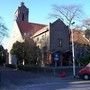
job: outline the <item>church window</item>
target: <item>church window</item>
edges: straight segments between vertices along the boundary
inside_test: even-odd
[[[58,37],[58,47],[61,47],[62,45],[62,39],[59,39]]]
[[[37,41],[39,41],[39,38],[37,36]]]
[[[23,12],[22,15],[22,21],[24,21],[25,16]]]
[[[43,41],[45,38],[45,36],[43,34],[42,37]]]
[[[62,41],[60,39],[59,44],[61,47],[62,45]]]

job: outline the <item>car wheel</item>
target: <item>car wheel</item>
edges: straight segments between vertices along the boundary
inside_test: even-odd
[[[89,77],[88,75],[84,75],[83,77],[86,81],[87,79],[88,81]]]

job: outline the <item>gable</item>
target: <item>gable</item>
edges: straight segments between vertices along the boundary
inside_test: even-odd
[[[61,26],[66,26],[62,20],[58,19],[56,21],[52,23],[52,25],[56,25],[59,24]]]

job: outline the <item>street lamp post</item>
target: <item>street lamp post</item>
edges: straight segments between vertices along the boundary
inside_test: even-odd
[[[73,75],[75,78],[75,57],[74,50],[74,46],[73,33],[73,29],[71,29],[71,34],[72,46],[72,53],[73,65]]]
[[[71,36],[72,48],[72,53],[73,65],[73,76],[75,77],[76,74],[75,69],[75,59],[74,46],[74,40],[73,33],[73,29],[71,29]],[[73,25],[75,22],[72,23],[72,24]]]

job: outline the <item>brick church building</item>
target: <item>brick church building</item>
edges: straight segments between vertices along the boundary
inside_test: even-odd
[[[24,41],[24,37],[27,36],[31,38],[33,38],[33,39],[39,47],[41,50],[43,54],[43,63],[49,64],[51,61],[50,62],[48,58],[51,58],[48,56],[52,56],[51,54],[55,52],[60,52],[60,61],[61,63],[62,55],[62,54],[68,51],[69,51],[70,47],[69,48],[70,41],[69,34],[69,30],[67,26],[59,19],[58,19],[54,22],[53,23],[49,23],[48,25],[36,23],[29,22],[29,9],[25,6],[23,2],[22,2],[20,6],[18,8],[15,13],[15,18],[14,22],[13,31],[11,39],[11,44],[10,44],[11,46],[9,48],[10,51],[14,42],[15,43],[17,41],[22,42]],[[9,60],[9,63],[12,63],[12,60]]]
[[[18,8],[15,13],[15,18],[14,22],[13,31],[11,39],[11,44],[10,44],[11,46],[9,47],[9,51],[11,50],[13,43],[15,43],[17,41],[22,42],[24,41],[24,37],[27,36],[31,38],[36,42],[37,46],[41,49],[43,57],[43,64],[50,64],[52,63],[51,59],[52,60],[53,53],[59,52],[59,63],[61,64],[65,62],[69,62],[68,58],[71,58],[69,57],[63,59],[63,55],[65,56],[70,49],[70,32],[68,28],[68,26],[66,26],[62,20],[58,19],[52,23],[49,23],[48,25],[36,23],[29,22],[29,9],[25,6],[23,2],[22,2],[20,6]],[[10,54],[9,64],[10,63],[12,63],[11,56]],[[65,60],[67,61],[64,61]]]

